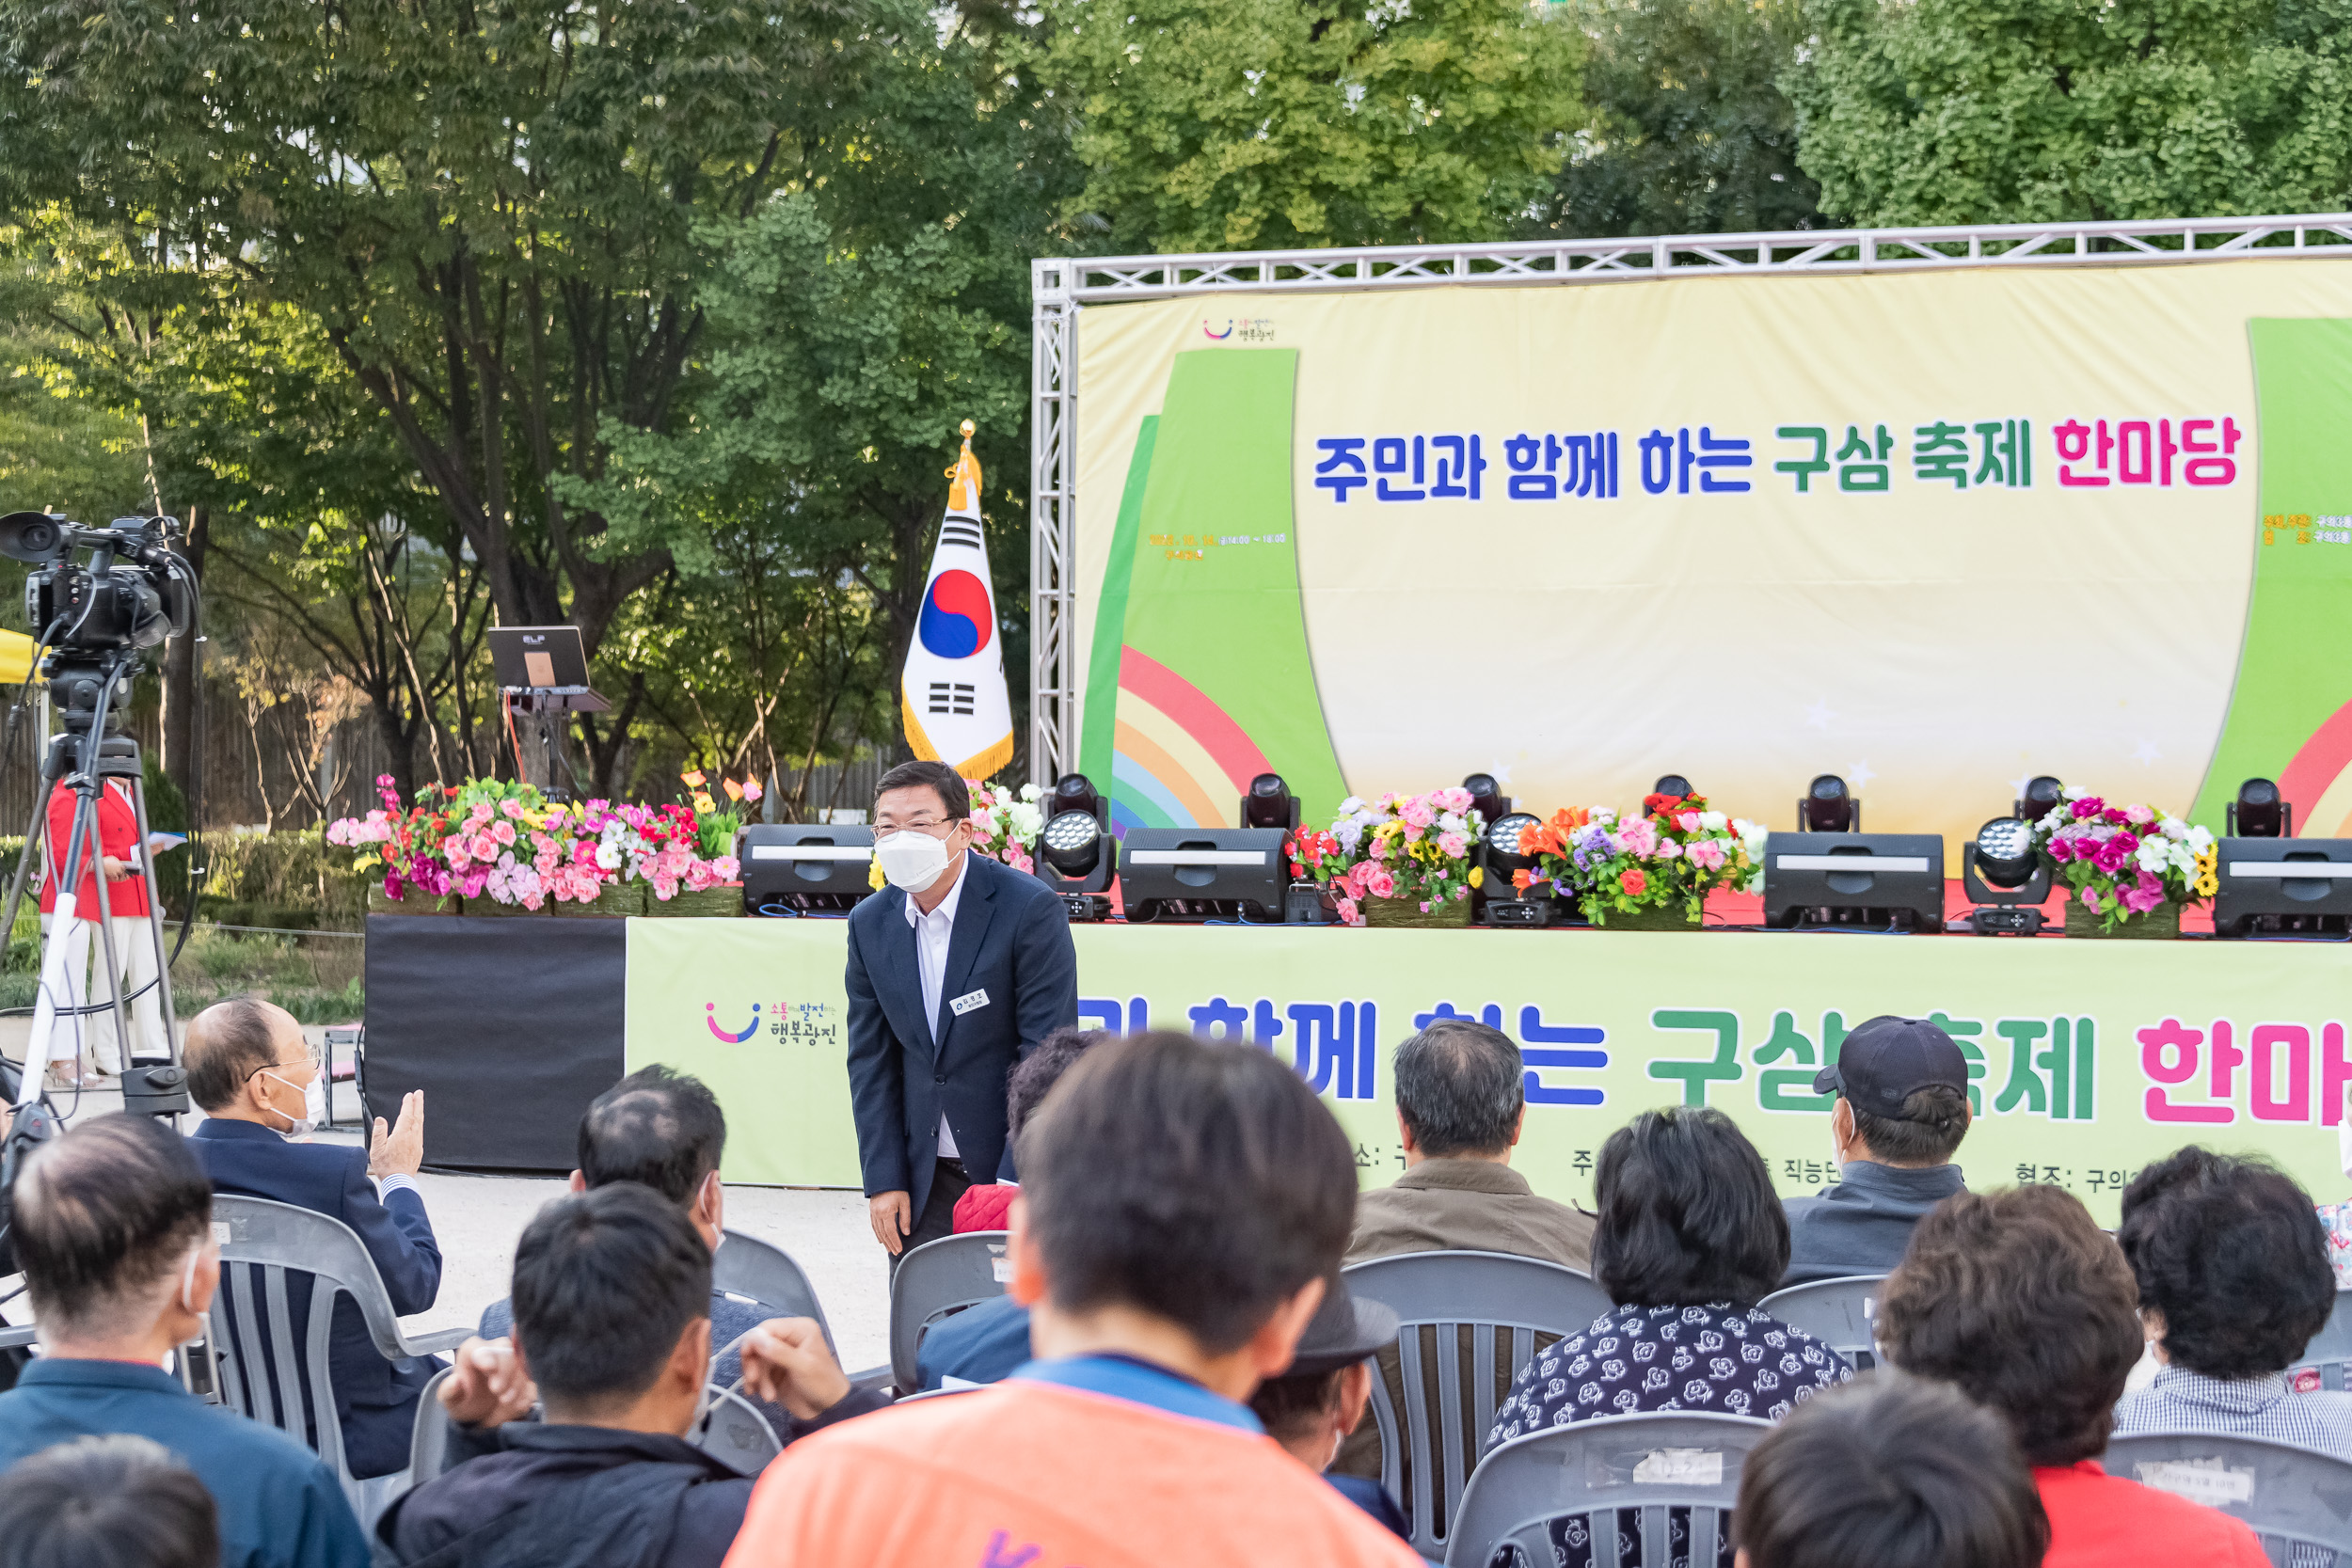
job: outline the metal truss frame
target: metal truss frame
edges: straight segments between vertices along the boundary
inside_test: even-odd
[[[1030,778],[1044,786],[1075,765],[1078,736],[1077,663],[1086,652],[1075,645],[1076,322],[1085,306],[1197,294],[1314,293],[1474,286],[1564,286],[1678,278],[1822,276],[2025,267],[2160,265],[2249,259],[2352,258],[2352,213],[2283,216],[1907,228],[1091,258],[1044,258],[1033,260]]]

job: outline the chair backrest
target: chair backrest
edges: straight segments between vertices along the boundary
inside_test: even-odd
[[[2308,1568],[2352,1564],[2352,1462],[2299,1446],[2247,1436],[2182,1432],[2117,1435],[2101,1461],[2107,1472],[2214,1507],[2244,1521],[2255,1531],[2272,1562]]]
[[[1551,1262],[1506,1254],[1469,1251],[1399,1254],[1357,1263],[1342,1271],[1351,1293],[1383,1303],[1399,1314],[1402,1412],[1375,1365],[1371,1399],[1382,1451],[1382,1484],[1405,1513],[1414,1548],[1429,1559],[1441,1556],[1467,1481],[1511,1384],[1535,1355],[1538,1334],[1562,1337],[1581,1331],[1613,1308],[1611,1300],[1588,1275]]]
[[[338,1476],[357,1511],[361,1505],[336,1418],[329,1350],[335,1297],[346,1293],[358,1304],[378,1352],[394,1360],[415,1353],[403,1336],[378,1271],[357,1234],[338,1220],[297,1206],[217,1194],[212,1206],[215,1229],[221,1242],[222,1281],[209,1317],[208,1336],[215,1356],[216,1382],[225,1405],[310,1445]],[[290,1273],[313,1275],[306,1323],[292,1321],[287,1289]]]
[[[2307,1367],[2317,1368],[2324,1389],[2344,1391],[2347,1386],[2347,1370],[2352,1368],[2352,1291],[2339,1290],[2331,1314],[2318,1334],[2309,1343],[2289,1372]]]
[[[1499,1547],[1514,1545],[1519,1565],[1549,1564],[1557,1560],[1549,1537],[1555,1521],[1581,1522],[1591,1542],[1591,1568],[1615,1568],[1633,1558],[1619,1546],[1638,1542],[1642,1564],[1660,1565],[1686,1560],[1696,1568],[1709,1568],[1727,1553],[1730,1519],[1745,1456],[1772,1429],[1770,1422],[1748,1418],[1703,1414],[1646,1414],[1590,1419],[1549,1429],[1504,1443],[1485,1455],[1462,1499],[1444,1558],[1447,1568],[1486,1568]],[[1669,1549],[1670,1532],[1677,1522],[1688,1529],[1687,1544]],[[1676,1510],[1688,1511],[1683,1522],[1670,1516]]]
[[[1875,1324],[1877,1307],[1886,1275],[1841,1276],[1789,1288],[1766,1296],[1757,1306],[1763,1312],[1806,1333],[1845,1357],[1858,1370],[1876,1365]]]
[[[835,1349],[830,1328],[816,1291],[804,1271],[787,1251],[770,1243],[731,1228],[724,1231],[722,1243],[714,1258],[713,1281],[715,1288],[759,1301],[786,1315],[813,1318],[822,1330],[829,1349]]]
[[[448,1418],[439,1402],[439,1391],[454,1369],[444,1368],[429,1380],[421,1395],[412,1430],[408,1480],[411,1485],[420,1485],[439,1476],[448,1468]]]
[[[1005,1293],[1010,1275],[1007,1231],[984,1231],[956,1234],[917,1246],[904,1255],[891,1282],[890,1336],[891,1367],[895,1387],[911,1393],[917,1385],[917,1352],[924,1334],[945,1317]]]
[[[781,1451],[782,1444],[766,1417],[739,1391],[720,1391],[714,1386],[712,1402],[699,1425],[688,1434],[688,1440],[706,1453],[724,1462],[745,1476],[755,1476]]]

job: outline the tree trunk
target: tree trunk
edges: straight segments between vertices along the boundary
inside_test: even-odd
[[[173,640],[166,648],[163,669],[163,768],[187,800],[192,814],[199,808],[194,786],[197,769],[195,712],[200,671],[197,641],[203,629],[199,625],[188,635]],[[209,508],[199,503],[190,507],[184,554],[201,582],[209,542]]]

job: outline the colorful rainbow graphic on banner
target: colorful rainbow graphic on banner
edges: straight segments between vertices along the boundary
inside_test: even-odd
[[[1227,712],[1192,684],[1134,647],[1121,647],[1112,775],[1114,821],[1118,826],[1188,827],[1219,825],[1234,818],[1233,803],[1255,776],[1274,769],[1262,750]]]

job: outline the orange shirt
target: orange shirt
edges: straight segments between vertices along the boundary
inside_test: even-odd
[[[2144,1568],[2156,1563],[2172,1568],[2268,1568],[2269,1560],[2249,1527],[2230,1515],[2122,1478],[2108,1476],[2096,1462],[2085,1461],[2067,1467],[2036,1467],[2033,1472],[2050,1526],[2050,1541],[2042,1568]]]
[[[1036,1380],[1023,1373],[1002,1384],[866,1416],[795,1441],[761,1476],[724,1568],[1160,1568],[1178,1561],[1238,1568],[1421,1568],[1411,1549],[1261,1432],[1104,1393]]]

